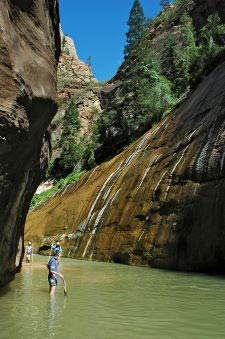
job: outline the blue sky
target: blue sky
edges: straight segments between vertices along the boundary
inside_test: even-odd
[[[126,40],[126,33],[128,29],[127,23],[132,5],[134,0],[59,0],[60,4],[60,9],[61,23],[64,33],[73,38],[79,58],[85,62],[91,57],[91,66],[95,76],[98,80],[103,81],[111,78],[116,72],[123,60],[123,51]],[[154,17],[160,11],[159,0],[139,0],[142,6],[146,17]]]

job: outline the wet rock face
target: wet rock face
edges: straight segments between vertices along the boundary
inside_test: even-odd
[[[110,161],[85,174],[77,185],[69,187],[54,198],[51,202],[29,214],[27,222],[26,238],[36,240],[38,245],[42,244],[41,236],[60,235],[63,240],[64,254],[73,257],[111,261],[128,264],[147,265],[154,267],[217,272],[225,272],[225,248],[224,243],[225,203],[225,62],[210,74],[189,97],[186,101],[156,127],[147,133],[128,149]]]
[[[4,284],[11,279],[19,268],[22,254],[21,244],[25,219],[29,206],[30,200],[41,179],[41,175],[46,166],[46,161],[49,155],[49,136],[45,132],[57,109],[56,98],[56,72],[60,49],[59,19],[58,4],[56,0],[19,1],[13,0],[1,0],[0,5],[0,141],[0,256],[0,285]],[[19,241],[20,241],[19,257],[16,259]]]

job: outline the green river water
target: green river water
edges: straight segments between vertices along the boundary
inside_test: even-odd
[[[133,267],[121,265],[65,259],[61,259],[61,271],[64,275],[67,283],[68,296],[64,298],[62,282],[58,284],[56,297],[50,298],[48,292],[46,257],[34,256],[34,264],[25,264],[20,275],[5,288],[0,291],[0,339],[24,339],[55,338],[64,339],[77,338],[81,339],[142,338],[176,338],[180,339],[191,338],[225,338],[225,278],[196,274],[164,271],[140,267]]]

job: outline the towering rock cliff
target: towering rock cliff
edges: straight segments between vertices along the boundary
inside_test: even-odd
[[[147,133],[131,147],[110,161],[85,174],[78,184],[69,187],[47,204],[29,214],[27,225],[26,237],[34,240],[41,246],[43,236],[60,235],[64,242],[65,254],[72,257],[94,259],[167,268],[203,271],[225,272],[225,253],[224,238],[225,208],[224,204],[225,168],[224,158],[225,150],[225,63],[222,63],[206,78],[186,101],[156,127]],[[76,233],[77,229],[82,231],[83,235]]]
[[[94,120],[96,111],[100,111],[100,102],[98,96],[98,89],[99,85],[97,81],[94,77],[91,69],[89,65],[79,59],[75,48],[74,41],[69,37],[65,35],[61,30],[62,41],[61,45],[62,51],[59,61],[58,72],[58,85],[59,107],[58,111],[51,124],[52,156],[52,160],[59,156],[61,151],[60,143],[63,127],[64,118],[66,114],[71,101],[75,98],[78,111],[79,120],[81,124],[80,135],[83,136],[87,136],[90,132],[91,127]]]
[[[20,266],[21,260],[24,228],[24,224],[31,198],[41,180],[41,176],[46,167],[46,161],[49,156],[48,134],[45,132],[57,109],[56,100],[56,71],[60,50],[60,41],[58,3],[56,0],[19,1],[15,0],[1,0],[0,5],[0,95],[0,160],[1,164],[0,175],[0,285],[4,284],[12,278]]]
[[[27,218],[26,240],[34,240],[36,247],[48,244],[56,237],[61,239],[65,255],[71,257],[102,260],[128,264],[144,265],[155,267],[216,272],[225,272],[224,222],[225,216],[224,198],[225,172],[224,160],[225,156],[225,62],[218,58],[202,75],[203,80],[188,94],[186,99],[180,104],[155,127],[149,131],[131,146],[108,162],[104,163],[84,175],[76,185],[67,186],[49,202],[31,212]],[[180,31],[177,22],[180,14],[187,8],[192,17],[197,31],[204,25],[209,15],[218,11],[223,23],[225,20],[225,11],[224,2],[220,0],[191,0],[183,3],[184,8],[174,11],[172,6],[168,9],[173,14],[172,21],[166,21],[162,24],[162,17],[156,20],[157,24],[148,32],[154,46],[163,45],[163,37],[168,28],[174,34]],[[123,100],[120,90],[123,75],[120,68],[120,73],[102,91],[102,107],[112,106],[116,110]],[[116,138],[109,140],[107,151],[117,154],[124,144],[118,148],[116,143],[119,138],[113,125],[112,135]],[[120,112],[126,114],[127,106],[126,101]],[[105,152],[100,152],[100,159],[105,161]]]

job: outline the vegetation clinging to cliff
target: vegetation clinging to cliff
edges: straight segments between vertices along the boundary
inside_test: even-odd
[[[109,159],[146,132],[177,104],[206,72],[217,55],[223,51],[223,46],[225,30],[225,25],[221,24],[220,19],[217,13],[210,16],[206,24],[197,36],[191,18],[185,10],[174,27],[171,21],[176,12],[177,8],[183,6],[184,0],[175,1],[175,7],[169,5],[167,1],[162,3],[164,9],[155,20],[146,20],[139,1],[135,0],[128,21],[129,27],[125,49],[125,59],[115,78],[117,85],[110,91],[103,92],[103,111],[93,128],[91,137],[85,139],[78,136],[80,127],[76,107],[76,97],[73,98],[65,117],[64,130],[61,141],[62,152],[59,158],[55,160],[49,171],[50,175],[58,179],[67,175],[74,170],[90,169],[96,164]],[[160,33],[156,33],[156,43],[151,35],[155,36],[155,28],[161,21]],[[158,45],[157,34],[161,36],[161,44]]]
[[[217,13],[209,16],[206,25],[201,29],[200,34],[196,36],[191,17],[184,11],[179,21],[179,26],[164,33],[163,43],[160,49],[149,39],[149,27],[154,27],[154,21],[150,21],[148,25],[144,24],[141,33],[141,37],[135,32],[136,40],[133,40],[131,45],[127,39],[128,49],[129,53],[125,54],[125,60],[120,68],[116,78],[120,83],[108,97],[106,97],[104,110],[97,123],[97,135],[98,145],[95,154],[98,163],[120,152],[123,148],[143,134],[167,112],[194,86],[200,77],[206,73],[213,59],[224,50],[223,44],[223,40],[225,32],[225,25],[221,24],[220,19]],[[176,10],[173,8],[162,11],[163,18],[171,13],[169,12]],[[131,26],[129,32],[133,32],[134,28]]]

